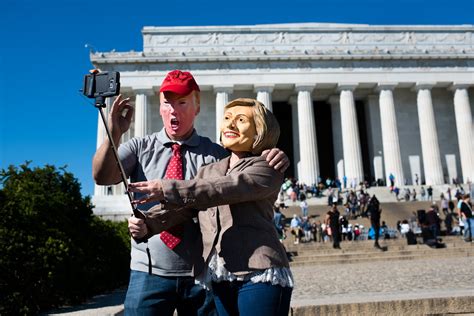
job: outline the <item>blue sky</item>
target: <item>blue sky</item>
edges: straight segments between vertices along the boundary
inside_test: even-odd
[[[114,1],[66,0],[59,1],[15,0],[1,0],[0,5],[0,31],[2,43],[0,53],[0,168],[4,168],[31,160],[33,166],[53,165],[64,166],[78,178],[82,185],[82,194],[93,195],[93,182],[91,176],[91,160],[96,147],[97,112],[79,93],[83,77],[91,67],[86,43],[93,45],[97,51],[142,51],[141,27],[146,26],[233,25],[247,25],[277,23],[317,22],[324,23],[353,23],[387,25],[426,24],[474,24],[474,0],[430,1],[412,0],[390,1],[370,0],[352,1],[334,0],[250,1],[246,0],[232,1],[130,1],[118,0]]]

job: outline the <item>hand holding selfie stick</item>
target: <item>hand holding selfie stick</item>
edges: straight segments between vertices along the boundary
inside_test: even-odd
[[[103,102],[97,99],[96,100],[95,106],[99,111],[111,145],[110,147],[113,153],[118,167],[120,172],[121,180],[123,183],[129,199],[131,207],[132,207],[133,215],[138,218],[145,219],[144,214],[137,209],[135,204],[132,202],[134,199],[131,192],[128,191],[128,182],[126,178],[124,170],[119,158],[117,149],[111,135],[109,128],[108,128],[106,119],[102,109],[106,105],[97,102]]]
[[[85,76],[83,92],[85,96],[96,99],[95,100],[94,106],[98,109],[104,125],[111,146],[110,147],[114,155],[120,174],[121,178],[128,196],[133,213],[136,218],[144,219],[146,218],[142,212],[138,210],[136,206],[132,201],[134,200],[132,194],[128,189],[128,182],[123,167],[119,158],[117,149],[107,124],[107,121],[103,111],[106,106],[105,102],[106,98],[118,95],[120,91],[120,74],[117,72],[104,72],[100,73],[96,69],[91,71],[91,74]]]

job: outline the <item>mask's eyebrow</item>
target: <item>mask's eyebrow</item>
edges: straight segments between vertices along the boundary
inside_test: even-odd
[[[237,114],[235,117],[236,119],[242,117],[248,119],[248,116],[246,114],[240,113],[242,114]]]

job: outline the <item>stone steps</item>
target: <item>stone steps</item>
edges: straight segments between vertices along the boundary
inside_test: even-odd
[[[474,307],[474,296],[467,294],[463,296],[452,297],[448,296],[442,297],[424,297],[408,299],[403,299],[396,297],[391,300],[380,300],[372,302],[358,302],[339,304],[311,304],[310,302],[305,306],[291,306],[290,316],[330,315],[391,315],[395,316],[404,315],[473,315]]]
[[[394,228],[398,220],[410,219],[417,210],[428,210],[432,202],[426,201],[411,201],[409,202],[385,202],[381,203],[382,212],[381,217],[381,221],[385,221],[388,226]],[[323,221],[327,212],[329,211],[329,206],[325,205],[316,205],[310,203],[308,199],[309,206],[308,211],[310,219],[316,221]],[[282,212],[286,217],[286,222],[288,229],[293,214],[301,215],[299,204],[299,202],[294,204],[289,203],[287,208],[282,210]],[[366,218],[359,218],[348,221],[352,224],[361,224],[368,229],[370,226],[370,221]],[[342,206],[338,206],[341,215],[344,215],[344,211]],[[440,214],[442,220],[444,220],[444,214]],[[289,230],[287,231],[289,239],[291,236]],[[439,200],[436,204],[440,205]],[[444,229],[444,225],[442,225],[442,229]]]
[[[398,198],[398,200],[393,192],[391,192],[389,187],[371,187],[365,190],[372,196],[376,195],[378,200],[382,203],[396,203],[405,202],[404,196],[406,187],[412,192],[414,188],[417,193],[417,201],[421,202],[421,185],[416,186],[412,185],[407,185],[399,188],[400,192]],[[328,195],[329,191],[325,189],[321,197],[314,197],[308,196],[308,203],[311,205],[320,205],[322,206],[327,205],[328,199]],[[439,201],[441,193],[446,194],[448,187],[451,187],[453,195],[455,191],[452,186],[448,185],[432,185],[433,191],[433,200]],[[345,197],[346,189],[342,189],[341,197]],[[291,206],[292,201],[286,198],[285,202]],[[359,186],[356,191],[359,192],[360,190]],[[428,186],[424,185],[425,191]],[[353,190],[348,188],[347,190]]]
[[[284,242],[284,245],[287,251],[299,251],[297,252],[306,251],[315,251],[332,249],[332,242],[321,243],[315,242],[311,242],[301,243],[296,245],[291,242]],[[341,247],[345,250],[373,249],[374,240],[362,240],[360,241],[341,241]],[[427,246],[423,244],[411,245],[407,245],[406,239],[389,239],[387,240],[380,240],[380,244],[386,246],[390,248],[395,247],[399,247],[401,250],[407,247],[414,248],[423,248]],[[444,243],[448,247],[463,247],[467,245],[471,245],[473,243],[467,243],[462,240],[461,237],[455,236],[450,236],[446,237],[442,237]]]
[[[347,259],[342,257],[330,258],[322,258],[320,257],[315,259],[304,261],[294,261],[290,262],[290,267],[300,266],[311,265],[309,266],[318,265],[348,264],[364,262],[375,262],[391,260],[408,260],[443,258],[447,256],[454,257],[474,257],[474,251],[467,251],[451,252],[447,253],[442,251],[436,253],[435,252],[428,254],[393,255],[391,254],[387,255],[383,255],[382,252],[379,256],[375,256]]]
[[[474,254],[474,248],[459,248],[453,249],[448,248],[434,249],[427,248],[424,250],[417,250],[409,251],[411,250],[395,251],[382,251],[374,249],[373,251],[367,252],[336,253],[338,252],[335,249],[333,253],[317,254],[310,254],[302,255],[298,254],[294,256],[292,256],[293,262],[299,261],[318,260],[346,259],[359,258],[369,258],[382,256],[384,257],[399,256],[420,255],[424,255],[427,257],[434,254],[444,253],[445,254],[451,253],[455,254],[457,253]]]
[[[313,250],[293,251],[287,253],[293,254],[298,257],[315,256],[330,256],[353,255],[368,255],[374,253],[381,253],[381,251],[371,247],[372,248],[356,249],[346,249],[336,250],[332,248],[328,249]],[[474,246],[468,243],[464,246],[460,245],[453,246],[448,244],[446,248],[434,249],[430,248],[425,245],[417,245],[401,247],[387,247],[387,250],[383,253],[406,253],[406,254],[414,252],[416,253],[425,252],[429,253],[435,250],[451,250],[456,251],[465,250],[474,251]]]
[[[365,255],[369,255],[373,253],[393,253],[406,254],[414,252],[417,253],[428,253],[432,252],[436,250],[451,251],[459,251],[463,250],[470,251],[474,251],[474,246],[468,245],[464,247],[460,246],[456,247],[450,247],[434,249],[424,245],[424,247],[417,248],[416,246],[399,249],[386,247],[386,251],[381,251],[375,248],[356,250],[358,249],[335,249],[331,248],[323,251],[308,251],[298,252],[300,251],[288,252],[296,257],[309,257],[328,256],[355,255],[360,256]]]
[[[335,251],[332,247],[332,243],[327,243],[323,246],[302,247],[300,248],[296,247],[292,247],[286,248],[287,252],[302,254],[309,253],[332,253]],[[347,244],[341,243],[341,250],[338,250],[339,253],[352,252],[359,252],[370,251],[374,249],[372,241],[370,244],[361,246],[351,244]],[[429,247],[423,244],[411,245],[405,245],[389,244],[381,242],[380,245],[388,248],[388,251],[414,250],[419,249],[424,249]],[[446,246],[446,248],[457,248],[474,247],[471,243],[461,242],[463,243],[447,243],[443,242]]]
[[[391,260],[413,260],[427,258],[458,257],[474,257],[474,244],[461,241],[459,237],[449,236],[443,241],[447,248],[434,249],[423,244],[411,245],[407,245],[404,240],[389,240],[381,242],[382,247],[386,247],[386,251],[382,251],[378,250],[373,247],[373,241],[364,241],[341,243],[342,250],[336,250],[332,248],[332,243],[309,243],[296,245],[292,245],[286,249],[291,259],[290,266],[306,265],[337,264]]]

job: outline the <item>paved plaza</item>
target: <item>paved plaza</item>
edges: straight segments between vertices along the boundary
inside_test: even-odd
[[[387,261],[371,263],[367,262],[326,266],[300,266],[292,268],[296,285],[294,290],[291,304],[293,307],[315,305],[339,304],[434,298],[459,297],[474,296],[474,270],[473,257],[461,257],[459,258],[435,258],[415,260],[405,260]],[[87,304],[59,311],[51,315],[87,316],[92,315],[116,315],[122,313],[125,289],[121,289],[110,294],[97,297]]]
[[[408,260],[386,261],[372,263],[368,262],[327,266],[301,266],[292,268],[296,284],[292,299],[292,306],[334,304],[361,302],[369,302],[406,299],[439,297],[474,296],[474,265],[472,257],[463,257],[461,258],[432,258],[424,260]]]

